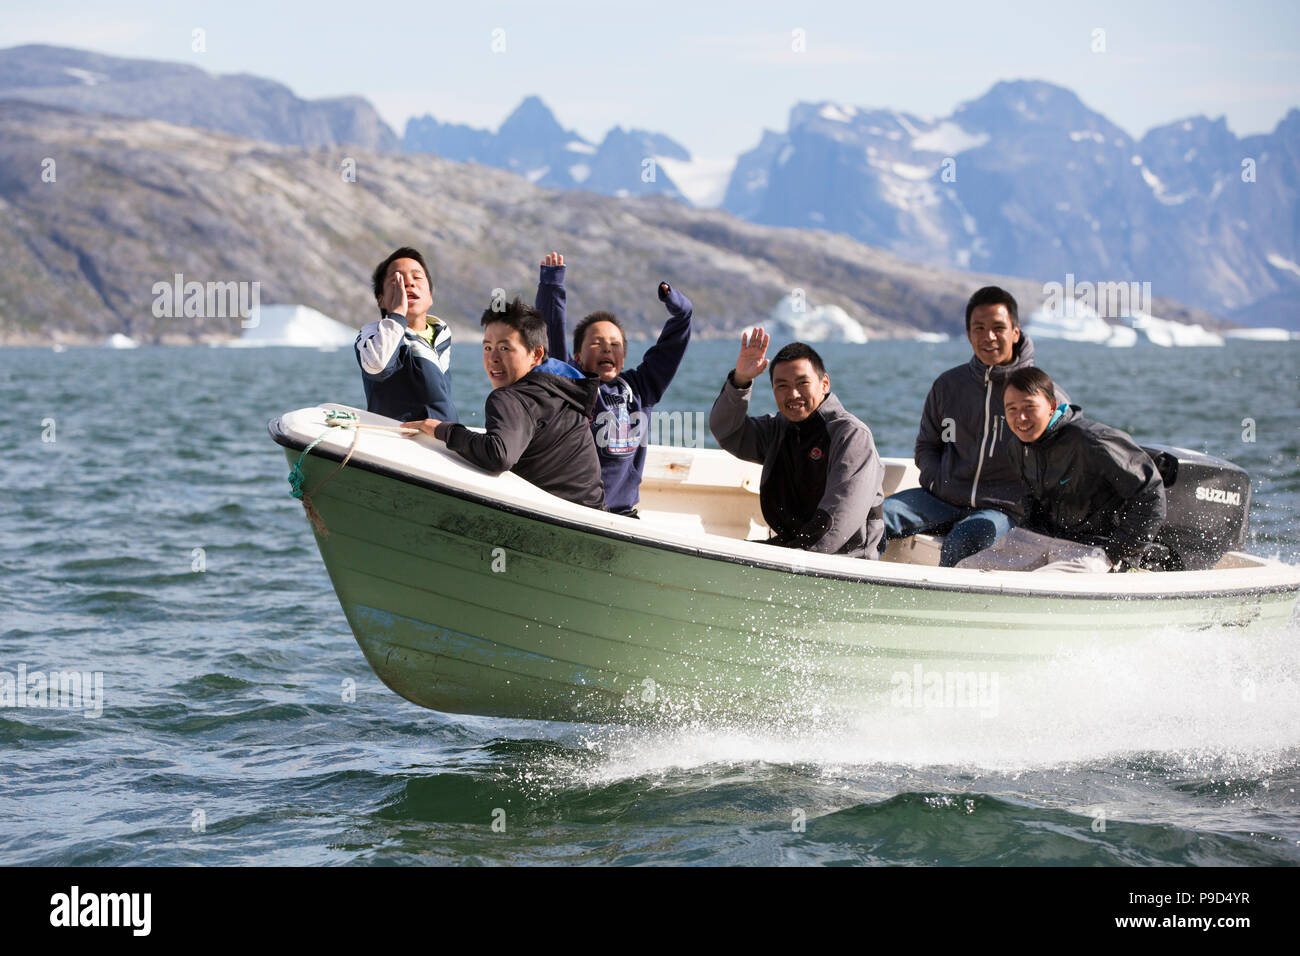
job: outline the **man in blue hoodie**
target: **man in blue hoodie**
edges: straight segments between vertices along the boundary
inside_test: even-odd
[[[398,248],[376,267],[371,280],[381,318],[362,327],[353,346],[362,372],[368,411],[401,421],[416,419],[458,420],[452,399],[449,373],[451,337],[448,325],[430,313],[434,290],[423,255],[413,247]]]
[[[1016,299],[1003,289],[989,285],[974,292],[965,309],[966,332],[974,353],[970,361],[938,376],[926,399],[914,451],[920,474],[919,487],[901,491],[884,499],[883,512],[887,540],[922,533],[945,534],[939,565],[949,568],[964,558],[990,547],[1020,520],[1024,485],[1005,452],[1010,435],[1003,412],[1003,386],[1009,373],[1034,364],[1033,344],[1020,328]],[[1063,401],[1069,397],[1057,386]]]
[[[606,506],[609,511],[635,517],[645,460],[649,415],[668,388],[680,364],[690,338],[693,306],[685,296],[661,281],[657,294],[670,316],[659,337],[635,369],[625,370],[626,341],[620,321],[609,312],[595,312],[585,317],[574,329],[571,364],[600,380],[592,426],[600,461]],[[547,322],[550,358],[562,362],[567,358],[565,268],[563,255],[553,251],[542,260],[536,307]]]

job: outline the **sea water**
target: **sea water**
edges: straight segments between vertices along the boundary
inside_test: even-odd
[[[1125,649],[1055,660],[1003,687],[996,721],[968,709],[894,708],[848,727],[791,731],[717,722],[655,730],[439,715],[407,703],[382,686],[367,666],[342,615],[299,503],[289,497],[284,452],[267,437],[265,422],[287,410],[323,401],[364,402],[352,351],[143,349],[0,350],[0,392],[5,416],[0,517],[0,864],[687,863],[1300,864],[1300,625],[1254,635],[1157,627]],[[1119,350],[1043,341],[1037,357],[1090,415],[1139,438],[1225,456],[1250,472],[1255,493],[1249,551],[1300,562],[1300,343],[1233,342],[1224,348]],[[881,454],[910,457],[923,398],[935,375],[970,358],[964,341],[824,346],[835,393],[871,427]],[[732,342],[695,342],[660,411],[706,413],[737,350]],[[480,424],[487,386],[474,341],[455,347],[452,378],[464,420]],[[22,668],[25,699],[3,697],[5,674],[15,689]],[[773,412],[770,392],[758,387],[754,411]]]

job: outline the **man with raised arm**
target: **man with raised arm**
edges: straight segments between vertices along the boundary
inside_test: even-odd
[[[607,510],[636,518],[640,484],[645,464],[649,416],[668,388],[680,364],[690,338],[693,308],[689,299],[663,281],[656,290],[669,315],[656,343],[648,349],[638,367],[625,370],[626,341],[620,321],[611,313],[600,311],[587,315],[574,327],[571,364],[600,380],[595,414],[591,425],[599,456]],[[565,267],[563,254],[551,252],[542,261],[535,306],[547,323],[550,361],[567,359]]]
[[[412,247],[401,247],[393,252],[373,270],[372,285],[381,318],[362,327],[353,346],[362,374],[368,411],[398,420],[429,419],[456,421],[458,416],[452,399],[449,373],[451,337],[448,325],[429,312],[433,299],[433,287],[423,255]]]
[[[735,368],[730,371],[710,414],[710,429],[722,448],[741,459],[763,464],[759,505],[773,535],[767,543],[819,552],[876,559],[884,532],[881,509],[884,469],[867,426],[847,411],[830,391],[830,380],[820,356],[808,345],[797,342],[783,347],[769,363],[766,353],[770,338],[760,327],[743,337]],[[756,417],[747,415],[754,379],[768,369],[779,414]]]

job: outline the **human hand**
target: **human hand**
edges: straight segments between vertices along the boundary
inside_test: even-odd
[[[437,426],[441,424],[441,420],[429,419],[404,422],[402,428],[410,430],[414,430],[414,434],[425,434],[431,437],[435,437],[435,430]]]
[[[565,266],[563,254],[553,251],[544,257],[541,264],[543,266]]]
[[[405,316],[409,306],[403,277],[398,272],[393,272],[386,281],[382,306],[386,313],[395,313]]]
[[[766,370],[769,363],[765,355],[771,337],[760,327],[747,334],[742,334],[742,343],[732,379],[738,388],[747,388],[756,377]]]

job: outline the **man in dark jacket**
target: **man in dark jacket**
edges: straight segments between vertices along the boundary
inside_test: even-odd
[[[1018,521],[1023,485],[1004,452],[1010,436],[1003,415],[1003,385],[1009,373],[1034,365],[1034,346],[1019,326],[1017,301],[1006,290],[991,286],[975,291],[965,309],[966,331],[974,352],[970,361],[938,376],[927,396],[913,454],[920,472],[919,487],[895,493],[885,500],[883,510],[887,539],[900,538],[919,533],[946,533],[939,561],[945,568],[991,545]]]
[[[655,344],[646,351],[638,367],[625,370],[626,342],[620,321],[609,312],[594,312],[582,319],[574,329],[571,364],[600,381],[592,429],[600,459],[607,506],[610,511],[635,517],[645,460],[650,413],[669,387],[682,360],[691,335],[693,308],[689,299],[662,281],[658,287],[658,297],[670,315]],[[565,267],[563,255],[555,251],[543,258],[535,306],[546,321],[551,360],[564,361],[567,356]]]
[[[1163,481],[1154,462],[1126,433],[1083,417],[1078,406],[1059,401],[1052,379],[1038,368],[1023,368],[1009,375],[1005,384],[1005,416],[1014,434],[1007,456],[1027,486],[1022,526],[1012,530],[989,549],[963,560],[958,566],[984,569],[1106,571],[1123,561],[1136,567],[1165,517],[1166,499]]]
[[[485,310],[480,321],[484,327],[484,367],[493,388],[485,403],[485,433],[480,434],[454,423],[429,419],[406,424],[445,442],[448,448],[478,467],[495,474],[509,470],[546,491],[581,505],[603,509],[604,501],[599,461],[588,423],[593,410],[598,383],[595,378],[574,379],[538,369],[546,358],[546,326],[539,313],[516,299],[502,311]]]
[[[773,536],[767,543],[819,552],[876,559],[884,530],[880,514],[884,469],[868,427],[845,409],[829,390],[830,383],[820,356],[808,345],[796,342],[782,348],[771,361],[769,370],[779,415],[747,416],[753,379],[769,366],[765,351],[771,338],[760,328],[743,337],[740,354],[710,412],[710,428],[721,447],[737,457],[763,465],[760,487],[760,506]]]

